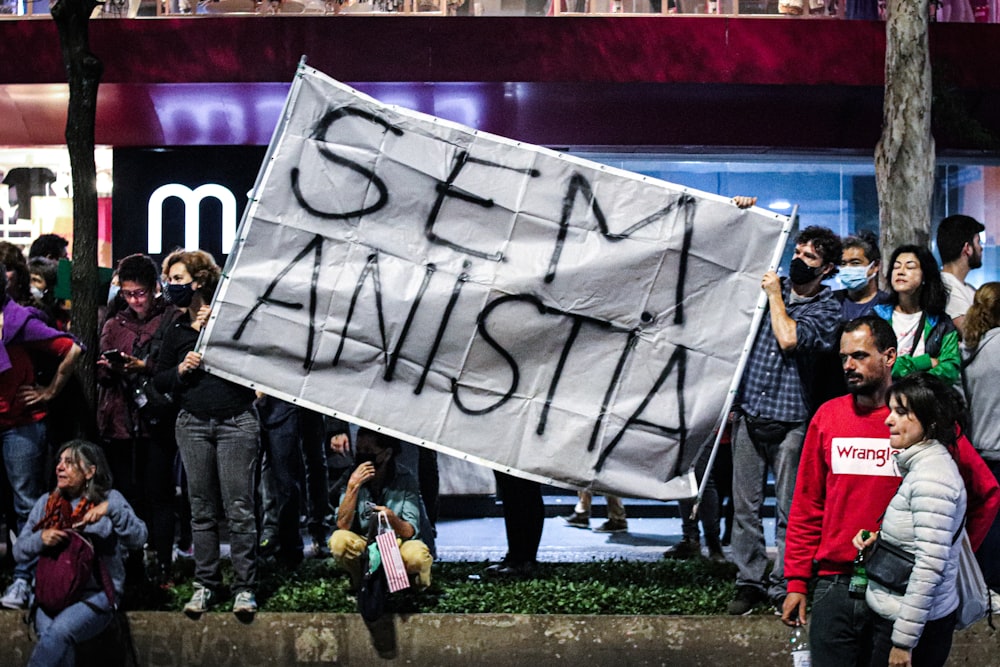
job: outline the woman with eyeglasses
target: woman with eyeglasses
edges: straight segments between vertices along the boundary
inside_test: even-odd
[[[150,549],[156,554],[156,564],[151,575],[158,579],[164,577],[171,562],[174,532],[174,482],[171,474],[176,448],[169,420],[153,413],[145,388],[153,373],[157,333],[175,316],[176,310],[159,295],[159,271],[152,259],[144,255],[136,254],[122,259],[118,266],[120,296],[127,305],[106,321],[102,330],[98,366],[99,398],[97,415],[99,432],[115,485],[150,528]]]

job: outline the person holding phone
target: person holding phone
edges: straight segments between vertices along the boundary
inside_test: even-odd
[[[149,526],[149,546],[156,558],[149,574],[155,581],[165,582],[172,557],[174,530],[174,485],[171,473],[176,452],[176,444],[169,424],[160,422],[145,408],[148,399],[142,387],[152,378],[154,338],[175,317],[176,309],[165,302],[159,292],[159,271],[153,259],[141,254],[133,254],[118,263],[119,293],[127,305],[107,320],[103,326],[100,341],[101,354],[98,360],[98,429],[116,488]],[[138,551],[130,560],[130,576],[137,576],[142,560]]]
[[[351,473],[342,493],[336,516],[336,529],[329,539],[329,548],[334,559],[351,577],[353,590],[358,590],[362,576],[359,559],[368,542],[367,537],[372,522],[377,521],[377,513],[384,512],[400,546],[400,554],[407,572],[413,576],[416,588],[421,590],[430,586],[432,558],[429,548],[421,539],[420,527],[423,523],[421,515],[423,507],[417,481],[405,467],[396,463],[400,448],[400,440],[362,428],[357,437],[355,461],[357,465]]]

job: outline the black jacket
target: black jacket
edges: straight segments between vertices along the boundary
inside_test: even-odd
[[[172,394],[178,402],[180,408],[202,419],[215,418],[224,419],[251,409],[255,396],[254,391],[198,369],[183,377],[179,375],[177,368],[188,352],[194,350],[199,334],[192,328],[189,314],[185,311],[166,332],[157,362],[154,385],[159,391]]]

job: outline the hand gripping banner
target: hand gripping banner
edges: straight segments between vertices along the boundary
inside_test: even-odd
[[[303,64],[299,69],[240,228],[200,346],[207,370],[264,392],[462,458],[531,479],[629,496],[672,500],[696,495],[692,467],[700,450],[713,444],[763,307],[760,277],[778,261],[790,220],[759,209],[740,210],[730,200],[485,133],[371,99]]]

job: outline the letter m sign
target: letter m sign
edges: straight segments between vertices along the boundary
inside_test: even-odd
[[[163,221],[163,203],[170,197],[178,197],[184,203],[184,228],[185,236],[184,245],[186,249],[196,249],[200,247],[199,229],[200,225],[200,202],[206,198],[217,198],[222,205],[221,230],[223,251],[228,253],[234,244],[237,226],[236,199],[230,189],[218,184],[204,184],[193,190],[185,185],[173,183],[161,186],[154,191],[148,200],[148,253],[154,255],[162,252]]]

